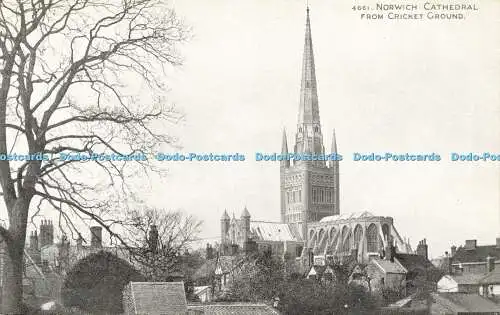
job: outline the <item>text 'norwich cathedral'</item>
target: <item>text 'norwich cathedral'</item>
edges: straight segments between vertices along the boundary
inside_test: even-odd
[[[300,258],[304,261],[314,259],[315,263],[325,262],[331,259],[355,258],[358,262],[366,262],[372,257],[380,255],[387,247],[394,246],[398,252],[405,253],[411,251],[408,243],[403,240],[395,228],[391,217],[376,216],[366,211],[357,213],[341,214],[339,199],[339,160],[329,161],[298,161],[282,160],[280,164],[280,206],[281,223],[250,220],[251,216],[246,206],[238,220],[234,215],[231,219],[225,210],[221,219],[221,241],[223,254],[234,254],[240,249],[247,250],[254,248],[261,250],[271,250],[273,254],[282,255],[286,253],[292,257]],[[298,118],[293,149],[289,150],[286,132],[283,130],[282,147],[282,154],[294,153],[299,154],[326,155],[320,119],[317,87],[310,21],[308,8],[307,12]],[[337,154],[336,132],[332,131],[330,154]]]

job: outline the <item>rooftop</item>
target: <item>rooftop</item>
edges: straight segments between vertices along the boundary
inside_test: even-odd
[[[486,245],[482,246],[477,246],[474,248],[468,249],[464,247],[459,247],[453,257],[453,263],[460,263],[481,262],[486,262],[486,257],[490,256],[495,257],[498,261],[500,258],[500,248],[495,245]]]
[[[270,306],[262,303],[243,303],[240,302],[236,303],[218,303],[214,304],[192,305],[188,306],[189,310],[194,310],[203,312],[200,314],[212,315],[210,314],[217,315],[278,315],[280,314],[277,310]]]
[[[135,308],[133,314],[143,314],[174,315],[185,314],[187,311],[187,305],[183,282],[130,282],[129,285],[132,302]]]
[[[362,211],[364,212],[357,212],[340,214],[338,215],[328,216],[321,219],[320,222],[327,222],[345,220],[357,219],[374,217],[375,215],[367,211]]]
[[[252,238],[254,236],[254,240],[273,241],[279,242],[286,241],[301,241],[299,231],[295,229],[291,226],[285,223],[279,223],[260,221],[251,221],[250,226]]]

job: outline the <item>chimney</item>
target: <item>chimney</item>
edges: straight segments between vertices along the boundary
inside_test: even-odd
[[[37,250],[38,250],[38,236],[36,231],[32,231],[30,237],[30,249],[34,251]]]
[[[428,259],[428,245],[426,244],[426,240],[424,237],[424,239],[420,241],[417,247],[417,255],[424,257],[427,259]]]
[[[391,236],[389,236],[387,241],[387,245],[385,249],[385,252],[384,259],[393,262],[394,260],[394,255],[395,250],[393,244],[393,240]]]
[[[54,228],[51,220],[42,220],[40,227],[40,248],[43,247],[47,245],[52,245],[54,240],[53,235],[54,237]]]
[[[159,237],[157,227],[156,225],[151,225],[151,228],[149,232],[149,239],[148,244],[149,242],[149,248],[152,253],[156,253],[158,248],[158,239]]]
[[[500,248],[500,237],[497,237],[496,240],[496,247],[499,248]]]
[[[451,248],[451,257],[455,256],[457,248],[454,244]]]
[[[79,251],[83,249],[83,238],[79,233],[78,238],[76,241],[77,250]]]
[[[213,254],[213,247],[209,244],[207,242],[206,249],[206,259],[209,260],[213,259],[214,255]]]
[[[486,258],[486,272],[492,272],[494,270],[495,266],[495,257],[489,256],[487,257]]]
[[[90,226],[91,236],[91,247],[94,248],[102,248],[102,227],[98,226],[92,226],[91,228]]]
[[[477,245],[477,240],[466,240],[465,243],[465,249],[468,250],[472,250],[476,249]]]

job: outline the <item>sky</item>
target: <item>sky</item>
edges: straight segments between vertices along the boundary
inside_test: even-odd
[[[309,0],[312,35],[315,58],[320,114],[325,147],[329,150],[334,127],[339,153],[345,158],[340,163],[340,213],[368,211],[376,215],[393,217],[395,226],[401,236],[408,237],[414,249],[420,240],[426,237],[431,258],[441,255],[453,245],[463,245],[466,239],[477,239],[479,244],[493,244],[500,235],[500,162],[450,162],[450,152],[500,152],[500,2],[496,0],[471,0],[480,10],[466,13],[466,19],[454,21],[363,20],[359,11],[352,11],[353,1]],[[180,209],[203,220],[202,242],[214,242],[220,240],[220,218],[224,210],[239,217],[245,205],[255,220],[280,221],[279,162],[259,162],[254,159],[255,152],[272,153],[281,151],[282,129],[286,129],[290,149],[296,131],[306,10],[304,0],[210,0],[177,0],[170,3],[192,31],[190,40],[180,47],[184,64],[168,72],[165,82],[170,91],[168,99],[186,118],[178,124],[163,127],[179,139],[180,149],[165,147],[164,153],[241,153],[247,160],[238,162],[162,162],[169,169],[166,178],[149,178],[151,190],[142,197],[148,204],[171,210]],[[355,153],[439,153],[443,159],[439,162],[354,162],[351,157]],[[375,6],[375,0],[358,0],[357,4]]]
[[[364,211],[394,218],[395,226],[401,235],[409,238],[414,249],[419,240],[426,238],[432,258],[441,255],[453,245],[463,245],[466,239],[477,239],[479,244],[493,244],[500,235],[500,162],[450,162],[450,152],[500,152],[500,76],[500,2],[485,0],[473,2],[480,8],[459,21],[363,21],[352,8],[352,2],[311,0],[309,4],[318,86],[319,103],[325,146],[329,149],[333,127],[336,131],[339,153],[346,157],[340,164],[340,213]],[[185,62],[166,79],[171,90],[170,99],[185,115],[185,120],[171,131],[179,137],[183,152],[210,153],[244,153],[248,159],[244,162],[169,162],[169,175],[151,191],[150,201],[166,208],[182,209],[204,220],[202,237],[210,241],[218,241],[220,233],[220,217],[224,209],[238,218],[246,205],[253,219],[279,221],[279,163],[254,161],[255,152],[280,152],[281,134],[285,127],[289,141],[293,139],[296,128],[305,22],[305,2],[285,0],[265,1],[183,0],[172,3],[176,11],[192,29],[193,38],[181,48]],[[356,162],[351,159],[354,152],[439,153],[443,159],[439,162]],[[375,4],[370,0],[365,0],[362,4]]]

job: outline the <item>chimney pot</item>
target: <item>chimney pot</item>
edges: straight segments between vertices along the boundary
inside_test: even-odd
[[[473,239],[475,240],[466,240],[465,243],[465,249],[470,250],[476,249],[477,245],[477,240]]]

